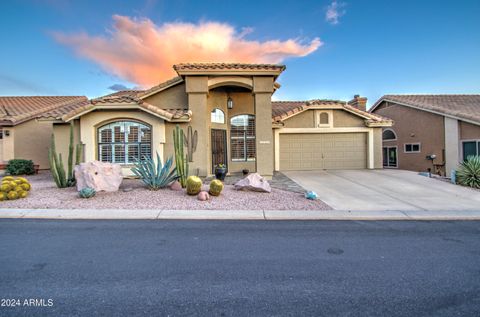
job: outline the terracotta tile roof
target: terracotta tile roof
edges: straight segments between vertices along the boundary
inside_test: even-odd
[[[106,96],[94,99],[91,100],[63,115],[61,120],[69,121],[85,112],[87,113],[95,109],[96,106],[110,106],[133,105],[137,106],[142,109],[160,116],[170,121],[173,120],[190,120],[192,113],[189,109],[162,109],[146,102],[136,97],[129,95],[115,95],[113,96]]]
[[[179,76],[173,78],[159,84],[148,89],[143,91],[138,91],[140,92],[136,96],[141,97],[149,95],[152,93],[157,92],[163,90],[163,89],[179,83],[183,82],[183,78]]]
[[[141,93],[145,90],[122,90],[104,96],[98,97],[101,98],[118,96],[139,96],[137,95]]]
[[[466,95],[453,94],[451,95],[385,95],[377,101],[370,111],[373,111],[383,101],[387,101],[396,102],[408,105],[418,108],[428,110],[463,119],[465,119],[480,123],[480,94]]]
[[[227,70],[261,70],[282,71],[286,69],[285,65],[273,64],[259,64],[237,63],[181,63],[173,66],[175,71],[187,71],[210,70],[220,70],[218,71]]]
[[[392,123],[391,119],[379,115],[366,112],[347,104],[346,102],[337,100],[331,100],[313,99],[315,100],[303,101],[272,101],[272,122],[281,122],[290,117],[296,114],[315,107],[325,107],[327,110],[330,106],[336,108],[340,107],[345,110],[359,115],[359,116],[363,117],[370,123]]]
[[[38,118],[67,112],[71,109],[79,106],[79,104],[88,100],[85,96],[12,96],[10,97],[0,97],[0,124],[5,125],[15,125],[34,118]]]

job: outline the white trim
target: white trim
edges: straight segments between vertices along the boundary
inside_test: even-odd
[[[358,127],[351,127],[349,128],[285,128],[275,129],[275,142],[274,161],[274,165],[275,171],[280,171],[280,134],[311,133],[319,133],[323,134],[330,133],[367,133],[367,169],[374,169],[374,128]]]
[[[421,153],[421,143],[419,142],[416,142],[412,143],[404,143],[403,146],[404,153],[407,154]],[[417,151],[413,151],[413,145],[417,145],[419,146],[419,150]],[[412,151],[407,151],[406,148],[407,145],[412,145]]]
[[[394,146],[382,146],[382,164],[383,168],[392,169],[398,169],[399,165],[399,159],[398,146],[396,145]],[[396,166],[384,166],[383,163],[383,149],[386,148],[387,150],[387,156],[388,154],[388,149],[390,148],[394,148],[396,149],[395,154],[396,152]]]
[[[477,155],[480,155],[479,146],[480,148],[480,139],[462,139],[461,141],[460,139],[461,149],[460,147],[461,155],[461,159],[463,162],[466,158],[464,156],[464,149],[463,144],[466,142],[476,142],[477,151]]]
[[[397,135],[394,130],[390,128],[387,128],[382,131],[382,142],[386,142],[397,141]],[[387,131],[391,131],[394,135],[395,137],[394,139],[390,139],[386,140],[383,138],[383,133]]]
[[[376,108],[384,101],[393,103],[404,106],[431,113],[457,120],[475,125],[480,126],[480,122],[476,122],[471,120],[448,114],[438,111],[427,109],[420,107],[400,102],[388,99],[385,99],[381,98],[377,103],[373,105],[369,111],[369,112],[373,113]]]
[[[333,110],[315,110],[314,113],[315,126],[318,128],[333,128]],[[320,121],[320,117],[322,113],[326,113],[328,117],[328,123],[326,124],[321,124]]]

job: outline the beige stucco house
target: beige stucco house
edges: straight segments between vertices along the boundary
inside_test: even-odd
[[[20,158],[32,160],[43,169],[49,169],[48,156],[48,149],[50,145],[51,135],[53,132],[52,120],[63,114],[77,108],[78,106],[89,102],[85,96],[16,96],[12,97],[0,97],[0,162],[5,163],[14,158]]]
[[[186,132],[189,125],[198,136],[198,142],[190,167],[190,173],[204,176],[212,174],[216,164],[226,164],[229,173],[240,172],[245,169],[270,177],[275,170],[356,169],[382,168],[382,128],[392,126],[392,120],[365,111],[366,99],[357,96],[349,102],[324,100],[278,102],[272,101],[272,96],[280,86],[276,81],[286,67],[282,65],[260,64],[190,63],[173,66],[179,76],[146,90],[134,90],[122,91],[91,100],[59,115],[51,121],[58,149],[66,157],[70,123],[74,123],[75,141],[83,144],[85,161],[99,160],[124,164],[124,173],[128,176],[131,164],[140,156],[150,156],[158,152],[163,160],[174,155],[173,130],[177,124]]]
[[[470,155],[480,155],[480,95],[385,95],[376,102],[369,111],[373,113],[394,119],[395,126],[384,128],[383,137],[384,168],[397,168],[415,171],[425,171],[429,168],[434,172],[449,176],[452,170],[456,169],[459,163]]]

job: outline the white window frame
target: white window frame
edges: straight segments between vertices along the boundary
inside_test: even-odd
[[[142,146],[148,146],[150,152],[146,156],[150,158],[152,157],[152,141],[153,133],[152,128],[150,125],[140,121],[124,119],[125,120],[116,120],[103,124],[96,129],[97,153],[97,158],[99,161],[106,162],[115,163],[123,165],[131,165],[135,162],[129,160],[129,146],[133,146],[136,145],[138,149],[138,157],[142,160]],[[128,142],[128,132],[131,126],[138,126],[138,138],[137,142]],[[101,131],[110,126],[112,133],[111,142],[101,142]],[[120,127],[120,131],[124,134],[124,142],[115,142],[115,135],[113,131],[115,127]],[[115,146],[121,146],[123,150],[123,154],[124,160],[118,162],[115,158]],[[142,128],[148,128],[150,132],[150,142],[141,142],[142,133]],[[104,148],[110,148],[111,157],[111,161],[102,161],[102,152]]]
[[[315,127],[318,128],[332,128],[333,126],[333,111],[331,110],[316,110],[315,113]],[[320,121],[320,117],[322,113],[326,113],[328,116],[328,123],[326,124],[321,124]]]
[[[221,124],[225,124],[225,112],[219,108],[217,107],[218,108],[214,108],[211,112],[211,122],[214,123]],[[217,110],[221,113],[223,120],[221,121],[222,122],[215,120],[219,118],[218,115]]]
[[[387,146],[382,146],[382,156],[383,154],[383,149],[386,148],[387,150],[387,156],[388,154],[388,149],[393,148],[397,149],[396,150],[396,166],[383,166],[383,156],[382,159],[382,165],[384,169],[398,169],[399,163],[399,155],[398,146],[396,145],[392,146],[386,145]]]
[[[460,150],[461,150],[462,161],[463,161],[467,158],[464,157],[464,150],[463,152],[464,147],[463,144],[469,142],[476,142],[477,148],[477,155],[480,155],[480,149],[479,151],[480,143],[480,139],[464,139],[466,140],[461,140],[461,146]]]
[[[253,136],[248,136],[245,129],[243,136],[232,136],[231,133],[230,133],[230,140],[244,140],[244,158],[233,158],[232,155],[232,149],[230,151],[231,161],[234,162],[252,162],[256,161],[257,152],[257,148],[255,143],[255,158],[248,158],[247,155],[247,140],[255,140],[256,138],[256,127],[254,127],[255,135]],[[240,114],[234,116],[230,118],[230,132],[231,132],[232,128],[232,122],[236,117],[245,116],[247,117],[247,128],[248,126],[248,117],[250,116],[254,117],[256,123],[256,119],[255,115],[249,114]],[[231,149],[232,147],[230,143],[230,145]]]
[[[421,153],[421,143],[417,142],[415,143],[404,143],[404,153],[408,154],[415,153]],[[407,151],[406,149],[407,145],[412,145],[412,151]],[[419,150],[417,151],[413,151],[413,147],[414,145],[418,145]]]
[[[390,128],[387,128],[382,131],[382,141],[384,142],[397,141],[397,135],[394,130]],[[385,131],[390,131],[394,134],[395,138],[393,139],[383,139],[383,133],[387,132]]]

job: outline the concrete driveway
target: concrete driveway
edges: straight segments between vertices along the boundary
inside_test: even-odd
[[[332,170],[328,171],[292,171],[283,173],[306,189],[315,191],[321,199],[335,209],[342,210],[480,210],[480,191],[467,188],[419,175],[414,172],[399,170]]]

